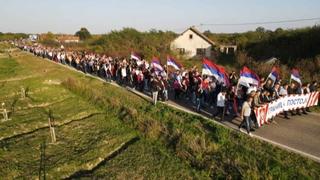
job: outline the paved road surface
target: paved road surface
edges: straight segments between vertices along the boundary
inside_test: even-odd
[[[272,123],[269,125],[264,126],[257,130],[254,134],[261,136],[268,139],[296,149],[310,154],[315,156],[320,157],[320,114],[314,113],[309,113],[308,115],[296,116],[291,116],[289,120],[278,117],[275,119],[276,123]]]
[[[290,116],[290,119],[284,119],[281,115],[276,117],[274,121],[268,125],[264,125],[258,129],[253,133],[255,137],[276,145],[291,151],[298,153],[313,159],[320,162],[320,113],[308,113],[308,115],[294,116]],[[205,117],[212,119],[211,115],[214,110],[210,108],[209,109],[201,110],[201,113],[195,113],[195,106],[188,104],[184,101],[180,101],[176,102],[172,101],[167,101],[166,104],[187,112],[195,114],[200,114]],[[225,116],[225,121],[217,122],[229,127],[238,130],[238,126],[241,121],[239,118],[234,118],[229,116]]]
[[[273,122],[268,125],[265,125],[256,130],[253,134],[260,139],[264,140],[287,149],[311,158],[320,162],[320,113],[308,113],[308,115],[294,116],[290,116],[290,119],[285,119],[281,116],[277,116]],[[223,124],[234,129],[238,129],[238,125],[240,124],[241,120],[238,118],[233,119],[232,117],[225,117],[226,120],[221,122]],[[194,111],[194,107],[190,106],[186,107],[174,102],[170,101],[168,103],[178,107],[183,108]],[[214,110],[209,109],[210,112],[203,110],[201,111],[201,115],[211,118],[211,112]]]

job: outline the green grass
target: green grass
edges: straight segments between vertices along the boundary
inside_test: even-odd
[[[0,78],[1,79],[9,78],[16,75],[17,73],[18,70],[19,72],[19,67],[17,62],[13,59],[7,58],[2,58],[1,61],[3,63],[0,63],[0,69],[1,73]]]
[[[113,86],[83,75],[24,53],[17,53],[14,57],[19,67],[36,77],[4,83],[1,88],[6,90],[1,95],[2,100],[10,102],[13,96],[9,96],[11,92],[19,90],[20,83],[30,88],[30,97],[23,101],[21,100],[16,103],[17,107],[29,104],[39,104],[55,100],[67,99],[61,102],[41,108],[20,109],[12,117],[12,122],[0,123],[0,129],[14,128],[7,131],[7,136],[17,126],[14,122],[30,121],[30,129],[36,129],[37,123],[46,122],[47,118],[44,112],[50,108],[58,122],[63,122],[58,128],[58,145],[48,145],[48,176],[64,177],[80,171],[89,164],[108,157],[104,151],[111,152],[120,144],[136,136],[141,136],[140,140],[129,146],[114,157],[105,161],[95,168],[76,175],[75,178],[85,176],[107,178],[145,178],[156,179],[167,178],[172,179],[182,177],[188,179],[195,178],[204,179],[202,178],[265,179],[318,179],[320,175],[320,164],[296,154],[288,152],[269,144],[217,125],[206,119],[176,110],[162,104],[156,106],[133,94],[124,89]],[[39,145],[44,139],[49,140],[48,128],[0,141],[0,174],[4,174],[4,177],[35,177],[39,161]],[[64,121],[90,109],[103,113],[101,114],[64,124]],[[58,85],[46,85],[47,80],[55,80],[63,83]],[[6,74],[6,76],[23,77],[23,72],[19,71],[14,75]],[[20,155],[25,152],[26,156]],[[54,160],[50,160],[51,155]],[[61,152],[56,154],[52,152]]]
[[[48,80],[51,80],[50,76],[43,76],[44,71],[35,69],[30,69],[29,73],[35,72],[31,78],[24,78],[24,72],[30,67],[29,62],[27,67],[20,64],[23,60],[30,60],[22,58],[17,60],[5,58],[0,60],[0,65],[2,69],[0,76],[3,81],[1,88],[1,101],[6,103],[6,108],[10,111],[9,115],[11,120],[0,124],[0,166],[0,174],[9,179],[14,178],[34,178],[38,176],[40,160],[40,152],[39,147],[41,143],[45,141],[47,145],[46,154],[46,176],[50,178],[67,177],[80,170],[91,168],[101,161],[122,144],[137,136],[135,132],[121,125],[118,119],[109,117],[100,109],[93,106],[57,83],[50,84]],[[51,111],[56,125],[57,140],[57,144],[49,144],[50,138],[48,124],[49,110]],[[19,94],[21,86],[28,89],[27,97],[22,99]]]
[[[1,90],[0,102],[5,102],[7,108],[10,112],[10,115],[14,121],[9,121],[0,126],[0,139],[6,138],[23,133],[27,133],[36,129],[46,127],[48,126],[48,114],[50,109],[55,120],[56,124],[62,124],[81,119],[97,113],[102,113],[102,111],[95,108],[85,101],[58,85],[49,85],[42,82],[46,82],[41,78],[33,78],[16,81],[12,81],[6,82],[5,86]],[[22,99],[19,91],[21,87],[27,87],[28,91],[26,98]]]
[[[54,144],[48,144],[50,140],[48,136],[49,132],[48,128],[39,130],[33,133],[25,135],[12,139],[1,141],[0,158],[0,172],[4,177],[19,178],[32,178],[37,177],[40,163],[40,152],[39,147],[42,142],[46,141],[47,145],[45,153],[46,157],[46,164],[47,178],[67,177],[81,169],[87,169],[95,163],[105,158],[112,151],[123,143],[135,137],[135,133],[126,129],[121,127],[119,123],[102,115],[98,115],[86,119],[82,121],[77,121],[61,127],[57,127],[56,129],[58,143]]]
[[[317,106],[312,107],[309,109],[313,112],[315,112],[319,113],[320,111],[320,106],[319,105]]]
[[[130,146],[126,149],[120,154],[111,160],[101,164],[98,168],[94,169],[94,171],[80,175],[81,178],[88,177],[102,179],[208,179],[208,177],[203,176],[199,175],[193,170],[189,167],[183,166],[179,159],[169,154],[160,146],[155,144],[151,144],[146,140],[143,139]]]
[[[117,150],[120,149],[128,143],[140,136],[139,131],[129,127],[120,120],[119,117],[112,114],[113,109],[110,105],[102,107],[82,97],[78,94],[66,88],[60,83],[71,77],[81,80],[85,79],[91,82],[95,82],[95,80],[65,69],[51,63],[44,61],[22,52],[17,52],[13,55],[13,59],[3,58],[0,59],[0,66],[4,68],[19,69],[12,71],[0,71],[0,102],[6,102],[6,108],[10,111],[9,115],[10,121],[0,122],[0,173],[4,179],[34,179],[38,177],[40,164],[40,144],[46,141],[45,160],[45,164],[46,178],[53,179],[65,178],[70,176],[75,177],[79,177],[82,171],[90,171],[110,157],[118,154]],[[150,153],[148,157],[144,159],[142,154],[135,154],[141,159],[152,164],[155,158],[164,159],[168,168],[175,167],[181,170],[178,174],[184,177],[203,177],[199,171],[191,169],[186,163],[175,157],[173,153],[162,147],[161,154]],[[51,111],[56,125],[57,143],[51,144],[48,123],[49,111]],[[22,86],[27,90],[27,94],[26,98],[21,98],[20,91]],[[160,153],[159,146],[149,144],[147,148],[151,148]],[[157,177],[165,177],[170,178],[171,174],[161,174],[154,172]],[[118,177],[125,172],[115,172]],[[141,144],[139,140],[132,145]],[[131,167],[135,168],[134,162]],[[141,166],[142,162],[135,167]],[[141,177],[146,175],[140,174]]]

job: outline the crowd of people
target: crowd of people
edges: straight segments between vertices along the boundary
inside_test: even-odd
[[[154,105],[156,105],[158,100],[166,101],[170,99],[181,102],[193,107],[198,113],[203,109],[209,110],[213,117],[218,117],[222,121],[225,116],[234,117],[239,116],[243,120],[238,129],[246,125],[247,134],[259,127],[253,111],[253,110],[280,97],[292,94],[302,94],[316,91],[318,87],[318,82],[307,83],[302,85],[295,82],[285,83],[280,79],[275,82],[270,79],[266,79],[262,78],[259,86],[253,89],[238,84],[238,77],[235,71],[228,75],[230,84],[227,88],[225,84],[218,81],[212,76],[202,75],[201,71],[195,67],[188,69],[184,69],[169,71],[168,67],[164,66],[164,70],[160,72],[145,60],[139,60],[123,57],[114,57],[81,51],[69,51],[62,48],[50,48],[39,45],[33,45],[15,44],[21,49],[43,58],[47,58],[55,62],[67,65],[83,72],[98,76],[109,82],[113,81],[123,86],[128,86],[141,92],[152,95]],[[297,110],[283,113],[284,118],[289,119],[289,112],[292,116],[306,114],[311,111],[307,108],[297,109]]]

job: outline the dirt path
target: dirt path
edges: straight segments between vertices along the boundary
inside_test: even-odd
[[[3,80],[0,80],[0,83],[5,82],[18,81],[32,78],[39,77],[34,75],[28,75],[30,76],[19,77],[11,78]]]

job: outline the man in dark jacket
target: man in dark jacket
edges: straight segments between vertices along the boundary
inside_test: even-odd
[[[288,95],[291,95],[298,94],[298,89],[295,83],[293,81],[290,85],[290,87],[288,89]],[[300,111],[299,110],[298,108],[296,111],[296,114],[291,110],[290,112],[292,116],[296,115],[297,113],[297,115],[301,115]]]
[[[158,79],[155,74],[151,79],[151,87],[153,102],[154,105],[156,105],[158,97],[158,94],[161,89],[160,83],[159,79]]]
[[[313,81],[309,88],[310,90],[310,92],[314,92],[317,91],[317,90],[318,86],[317,88],[318,84],[316,81]]]

